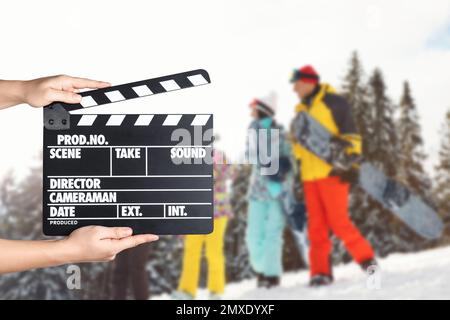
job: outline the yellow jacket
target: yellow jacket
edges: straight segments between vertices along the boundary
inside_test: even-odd
[[[302,100],[302,102],[296,106],[295,112],[306,112],[331,132],[341,138],[351,142],[352,146],[346,150],[349,153],[360,154],[362,149],[361,136],[358,134],[352,117],[351,108],[346,99],[341,96],[337,95],[335,89],[327,84],[320,84],[310,96]],[[293,151],[295,158],[301,161],[301,179],[304,181],[312,181],[328,177],[333,167],[298,144],[294,139],[293,146]]]

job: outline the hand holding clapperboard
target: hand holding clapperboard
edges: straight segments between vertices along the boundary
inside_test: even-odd
[[[135,98],[203,85],[210,83],[209,74],[204,70],[194,70],[182,73],[80,93],[83,98],[80,104],[54,103],[44,108],[43,193],[43,231],[45,235],[56,236],[69,235],[73,230],[87,225],[118,226],[131,227],[135,234],[147,233],[160,234],[205,234],[213,231],[213,189],[212,140],[213,114],[148,114],[128,115],[124,114],[72,115],[69,111],[117,102],[132,104]]]

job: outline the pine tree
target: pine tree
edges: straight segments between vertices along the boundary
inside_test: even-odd
[[[399,104],[400,110],[400,117],[397,126],[397,131],[399,139],[399,153],[400,157],[397,178],[416,193],[425,197],[430,198],[430,188],[431,182],[423,167],[426,157],[423,151],[423,141],[421,135],[421,130],[416,106],[411,94],[409,83],[405,80],[403,88],[403,93]]]
[[[147,265],[147,269],[149,273],[150,281],[150,286],[149,290],[151,295],[157,295],[163,293],[169,293],[177,289],[182,268],[183,250],[183,245],[184,243],[182,238],[178,236],[161,236],[160,239],[152,244]]]
[[[446,226],[444,241],[449,242],[450,240],[450,109],[446,115],[445,121],[443,129],[443,134],[441,146],[439,154],[439,163],[436,168],[435,189],[435,193],[438,203],[440,213]]]
[[[358,131],[362,138],[363,155],[366,155],[367,141],[369,137],[368,130],[370,129],[371,117],[371,111],[368,99],[369,100],[366,76],[362,64],[356,51],[354,51],[349,62],[349,68],[343,80],[342,86],[342,94],[347,100],[352,107],[352,113]],[[349,205],[349,211],[353,221],[365,236],[370,237],[373,230],[373,224],[376,224],[376,221],[367,219],[368,210],[367,208],[368,196],[359,188],[353,187],[350,194]],[[333,260],[335,263],[351,261],[351,257],[346,250],[342,242],[334,238],[333,241]]]
[[[366,109],[360,111],[364,116],[360,127],[365,128],[362,133],[363,153],[365,159],[375,165],[388,174],[393,175],[395,171],[395,165],[389,159],[390,155],[395,156],[395,133],[392,121],[393,108],[386,94],[386,89],[383,77],[380,70],[376,69],[368,80],[366,100],[368,104]],[[393,242],[393,231],[391,227],[392,220],[390,214],[368,196],[359,191],[360,197],[351,201],[352,208],[360,212],[359,221],[362,225],[361,231],[367,235],[367,238],[373,246],[378,255],[383,256],[396,250],[396,246]]]
[[[387,96],[386,87],[382,73],[379,69],[375,69],[369,80],[369,86],[370,120],[368,130],[368,135],[363,143],[367,144],[365,158],[370,162],[376,166],[388,176],[392,178],[397,178],[398,165],[401,157],[399,155],[399,143],[394,123],[395,106]],[[382,255],[397,251],[403,252],[416,250],[420,248],[424,245],[424,241],[415,234],[402,222],[391,213],[384,209],[379,204],[369,199],[367,203],[368,214],[371,219],[376,219],[372,236],[375,246]]]
[[[397,133],[394,123],[394,116],[396,107],[388,97],[383,75],[380,69],[375,69],[367,81],[362,65],[356,52],[354,52],[350,60],[349,69],[342,84],[343,94],[352,106],[353,115],[358,130],[362,137],[363,155],[365,160],[373,164],[392,178],[396,178],[399,158]],[[395,251],[410,251],[418,248],[418,243],[422,243],[420,239],[400,221],[387,211],[379,204],[370,198],[367,194],[357,187],[353,187],[350,198],[350,213],[354,222],[373,246],[378,255],[383,256]],[[350,257],[343,249],[343,243],[334,242],[335,253],[333,257],[334,261],[349,261]]]
[[[396,176],[398,160],[398,143],[394,123],[394,116],[395,107],[387,95],[387,90],[381,70],[377,68],[374,71],[369,80],[369,102],[370,106],[368,116],[367,138],[364,142],[366,149],[365,157],[372,163],[376,165],[388,175],[392,177]]]
[[[365,73],[357,52],[355,50],[352,54],[349,64],[349,69],[343,80],[342,89],[342,93],[352,107],[352,111],[356,126],[358,131],[362,137],[368,137],[367,130],[367,125],[370,121],[369,114],[370,109],[369,106],[366,79]],[[363,144],[363,149],[366,148],[366,144]]]

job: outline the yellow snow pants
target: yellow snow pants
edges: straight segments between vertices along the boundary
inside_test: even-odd
[[[202,254],[203,246],[205,246],[206,253],[206,257],[208,264],[208,279],[207,283],[210,293],[220,294],[224,292],[225,284],[225,259],[223,251],[225,231],[228,219],[225,215],[214,219],[214,230],[211,234],[205,235],[186,235],[184,242],[184,252],[182,272],[178,289],[180,291],[187,292],[195,297],[199,281],[200,265]]]

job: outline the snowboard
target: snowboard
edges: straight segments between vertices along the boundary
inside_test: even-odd
[[[292,179],[290,181],[286,181],[283,185],[283,189],[280,195],[281,206],[284,214],[286,215],[287,224],[291,231],[296,245],[300,255],[307,267],[309,264],[309,244],[307,234],[307,224],[306,207],[304,203],[297,200],[293,192],[293,184]]]
[[[399,218],[411,229],[416,233],[424,238],[432,240],[440,237],[443,230],[443,224],[441,219],[433,208],[428,204],[419,196],[397,181],[388,177],[381,171],[369,162],[363,160],[359,166],[359,179],[358,184],[361,189],[390,212]],[[336,162],[337,158],[345,154],[344,151],[349,143],[333,134],[320,123],[305,112],[299,112],[294,120],[293,131],[295,139],[306,149],[332,166]]]

